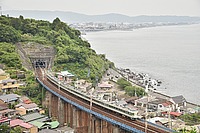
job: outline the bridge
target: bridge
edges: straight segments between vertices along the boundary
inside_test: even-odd
[[[128,132],[137,133],[141,133],[145,132],[150,133],[169,133],[174,132],[173,130],[151,123],[141,119],[132,117],[121,110],[114,108],[92,98],[88,96],[84,95],[77,91],[71,86],[68,86],[63,84],[49,72],[44,69],[36,68],[37,77],[36,78],[37,80],[46,91],[46,95],[47,107],[49,110],[49,115],[59,121],[61,125],[67,125],[75,129],[76,132],[81,133],[124,133]]]

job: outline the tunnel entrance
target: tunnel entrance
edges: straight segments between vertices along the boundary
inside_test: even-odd
[[[53,65],[54,55],[55,57],[55,51],[53,47],[48,45],[44,45],[32,42],[28,42],[30,43],[24,44],[19,43],[16,45],[19,51],[20,57],[22,58],[23,64],[23,65],[29,69],[40,68],[45,68],[50,69]]]
[[[32,63],[33,68],[47,68],[47,69],[51,67],[51,59],[52,61],[51,57],[30,57],[30,59]]]
[[[42,60],[38,59],[40,60],[35,61],[33,65],[35,68],[47,68],[46,63],[47,62]]]

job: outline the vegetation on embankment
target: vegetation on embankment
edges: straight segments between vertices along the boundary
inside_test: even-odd
[[[130,82],[123,78],[121,78],[117,80],[117,83],[120,87],[121,88],[124,90],[125,90],[126,94],[130,96],[136,96],[140,97],[146,95],[145,90],[143,88],[135,86],[132,86],[132,84]]]
[[[200,124],[200,113],[194,113],[192,114],[185,114],[181,116],[180,115],[181,121],[182,119],[185,123],[186,121],[186,125],[190,125],[191,126]]]

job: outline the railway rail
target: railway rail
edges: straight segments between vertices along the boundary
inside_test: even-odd
[[[51,75],[45,75],[44,69],[38,68],[36,69],[37,79],[41,84],[43,84],[54,92],[59,96],[66,98],[75,103],[85,108],[85,109],[93,111],[103,116],[115,121],[126,125],[135,129],[136,129],[135,132],[145,132],[145,124],[146,122],[144,120],[137,118],[132,119],[126,115],[125,115],[119,111],[115,110],[117,109],[114,110],[104,105],[94,101],[93,103],[92,101],[92,108],[90,108],[90,99],[79,94],[78,94],[70,89],[65,86],[64,86],[57,82],[56,78],[55,80]],[[146,128],[147,133],[168,133],[175,132],[172,130],[167,128],[148,122],[147,123],[147,130]],[[134,132],[132,131],[128,130],[131,132]]]

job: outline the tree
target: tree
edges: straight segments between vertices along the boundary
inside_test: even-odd
[[[123,78],[121,78],[117,80],[117,84],[122,88],[124,89],[124,88],[128,86],[132,86],[131,83]]]
[[[0,42],[10,42],[14,43],[19,41],[20,39],[20,33],[12,27],[10,26],[5,25],[0,23]]]
[[[0,133],[10,133],[11,127],[10,129],[9,125],[5,124],[1,124],[0,127]]]
[[[22,133],[22,128],[20,127],[16,127],[9,132],[11,133]]]
[[[144,95],[145,94],[145,90],[143,88],[134,86],[126,86],[125,89],[126,94],[128,94],[130,96],[135,96],[135,95],[139,97]]]

